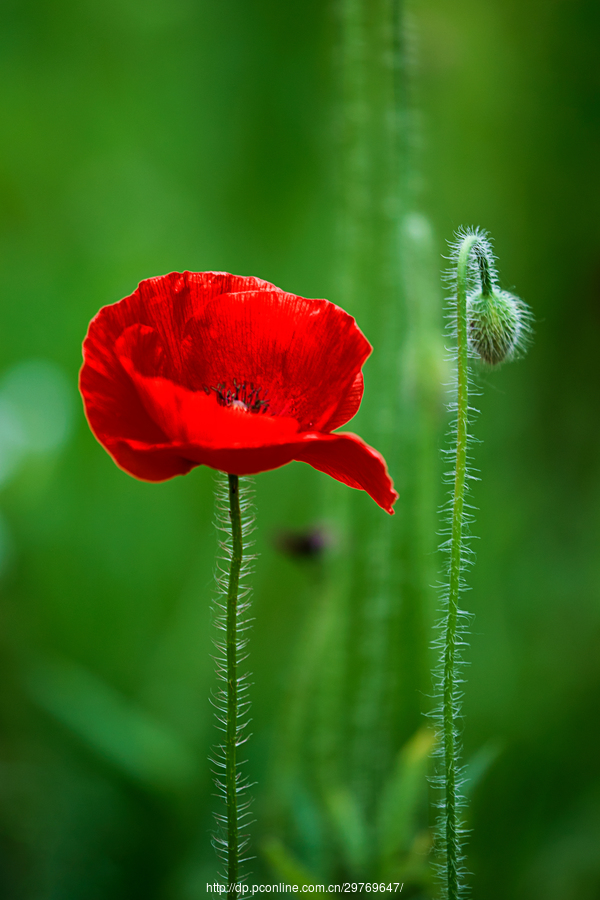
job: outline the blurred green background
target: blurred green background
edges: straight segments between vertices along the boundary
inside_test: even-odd
[[[376,289],[352,299],[342,285],[353,275],[339,244],[353,147],[376,156],[378,139],[338,137],[352,117],[353,57],[341,51],[360,0],[285,4],[271,0],[3,0],[0,16],[0,893],[6,900],[195,900],[217,876],[209,835],[214,802],[207,755],[215,737],[208,695],[213,685],[210,607],[214,558],[213,473],[203,469],[161,485],[140,484],[119,471],[88,431],[76,390],[82,337],[97,308],[130,293],[140,279],[169,271],[219,269],[265,278],[290,291],[346,304],[376,346],[366,372],[365,408],[374,410],[398,370],[377,370],[377,340],[389,326]],[[408,88],[395,96],[411,111],[398,119],[406,186],[398,190],[414,234],[430,247],[420,261],[408,249],[414,312],[427,304],[427,320],[406,333],[429,340],[429,422],[391,468],[403,494],[389,529],[428,533],[404,548],[422,578],[398,630],[397,687],[386,774],[401,751],[390,804],[411,810],[401,822],[406,895],[427,897],[426,738],[420,713],[428,709],[427,648],[435,573],[435,506],[443,499],[438,458],[446,422],[442,409],[442,291],[436,287],[446,240],[460,224],[488,227],[496,242],[503,288],[514,289],[532,305],[537,321],[534,345],[524,362],[481,376],[476,454],[477,558],[467,602],[475,615],[465,696],[464,755],[479,775],[471,793],[469,861],[475,898],[594,900],[600,896],[600,769],[597,749],[600,689],[600,485],[597,357],[600,337],[600,7],[590,1],[414,0],[404,14],[402,53]],[[298,772],[299,722],[307,705],[328,717],[328,667],[311,681],[311,648],[328,627],[353,661],[352,629],[339,636],[327,585],[339,583],[350,568],[344,536],[335,532],[345,502],[370,522],[371,504],[300,463],[256,478],[259,526],[252,642],[253,722],[248,764],[255,798],[253,881],[343,880],[367,870],[353,797],[342,788],[323,802]],[[282,553],[281,533],[330,527],[333,543],[318,560]],[[397,7],[376,0],[366,16],[377,57],[377,28]],[[399,365],[402,391],[415,362],[406,340]],[[366,411],[355,428],[375,442],[379,431]],[[335,714],[351,720],[355,700],[340,693]],[[406,405],[398,433],[409,434],[415,417]],[[361,285],[378,282],[363,265]]]

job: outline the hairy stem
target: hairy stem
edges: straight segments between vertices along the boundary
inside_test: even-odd
[[[466,313],[466,281],[468,260],[471,247],[466,241],[461,249],[458,262],[457,311],[458,368],[457,373],[457,422],[456,463],[451,527],[450,570],[447,619],[445,633],[443,700],[446,871],[447,893],[449,900],[455,900],[458,896],[458,863],[460,854],[457,815],[456,781],[457,755],[455,736],[456,645],[461,573],[464,500],[467,458],[468,412],[468,359]]]
[[[219,543],[221,553],[217,559],[216,575],[215,622],[217,633],[214,642],[217,653],[215,657],[217,679],[221,684],[213,696],[217,725],[224,738],[214,749],[213,763],[217,794],[223,802],[222,810],[215,813],[216,830],[213,836],[213,845],[223,868],[219,874],[231,890],[237,890],[245,878],[241,868],[246,859],[244,853],[249,843],[249,836],[245,828],[249,823],[251,799],[247,796],[248,780],[240,771],[244,761],[239,758],[240,747],[246,741],[249,709],[249,673],[240,668],[247,658],[248,634],[251,623],[247,615],[250,605],[250,589],[246,579],[250,575],[255,557],[250,551],[253,541],[249,539],[254,529],[252,493],[248,480],[231,475],[218,475],[216,491],[216,526],[223,536]]]
[[[465,272],[464,274],[466,279],[466,269],[468,265],[468,256],[472,248],[476,256],[481,286],[481,291],[484,296],[488,296],[492,293],[493,282],[491,262],[488,258],[486,247],[481,244],[476,236],[469,236],[465,243],[469,245],[466,250],[467,256],[464,261]],[[463,284],[465,295],[465,303],[466,301],[466,284]]]
[[[229,496],[229,515],[231,523],[232,550],[227,591],[226,637],[227,681],[226,764],[227,848],[228,882],[230,886],[238,883],[239,867],[237,772],[238,710],[238,590],[243,551],[241,515],[239,497],[239,476],[228,474]]]
[[[467,294],[471,271],[471,254],[474,254],[483,291],[491,291],[492,278],[491,261],[478,235],[470,233],[465,235],[458,249],[456,276],[457,280],[456,314],[457,362],[457,403],[456,458],[450,532],[450,558],[447,614],[444,635],[443,680],[443,779],[445,795],[444,813],[445,863],[445,880],[448,900],[458,900],[461,892],[461,868],[460,825],[458,819],[458,792],[457,783],[458,755],[456,724],[459,712],[459,703],[456,695],[459,601],[462,585],[462,572],[464,563],[465,493],[467,466],[469,395],[469,354],[467,328]]]
[[[454,266],[450,273],[456,281],[455,303],[452,317],[452,333],[456,340],[457,352],[455,468],[451,474],[453,489],[449,505],[448,528],[449,541],[443,545],[449,556],[447,579],[443,585],[444,615],[440,623],[441,636],[436,644],[442,651],[438,670],[440,703],[434,714],[441,739],[437,755],[441,759],[435,781],[444,794],[437,828],[441,859],[439,867],[444,899],[457,900],[464,896],[464,871],[461,841],[462,829],[459,813],[465,801],[461,793],[460,744],[457,724],[460,713],[459,676],[467,615],[458,605],[464,586],[463,574],[469,562],[468,527],[471,520],[465,501],[469,475],[467,454],[469,439],[469,357],[479,358],[484,365],[494,366],[521,354],[527,345],[532,317],[528,307],[517,297],[500,289],[490,239],[484,230],[460,230],[452,246]]]

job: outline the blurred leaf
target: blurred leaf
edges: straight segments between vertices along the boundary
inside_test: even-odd
[[[368,840],[366,826],[363,815],[356,798],[348,789],[340,786],[330,791],[326,797],[326,804],[345,860],[352,873],[359,872],[366,864],[368,857]]]
[[[527,871],[522,875],[522,882],[527,895],[533,897],[539,896],[547,900],[597,900],[600,877],[600,856],[598,849],[600,842],[600,787],[597,783],[590,786],[589,795],[578,800],[568,812],[549,824],[549,832],[529,863]]]
[[[5,374],[0,382],[0,484],[9,480],[29,455],[39,456],[59,450],[67,441],[71,432],[74,404],[74,388],[57,365],[47,360],[27,360],[18,363]]]
[[[21,423],[18,416],[11,403],[7,402],[0,393],[0,484],[9,480],[18,467],[23,457],[25,440]]]
[[[262,845],[262,853],[276,876],[290,885],[301,887],[314,885],[318,882],[311,874],[294,856],[284,845],[281,841],[274,837],[265,841]]]
[[[51,361],[40,359],[20,362],[8,371],[0,383],[0,394],[2,401],[12,408],[15,419],[19,422],[21,435],[25,450],[34,453],[44,453],[54,451],[63,446],[70,434],[72,424],[74,407],[74,386],[69,382],[61,369]]]
[[[470,758],[465,767],[464,774],[464,783],[463,792],[466,797],[470,797],[485,777],[504,749],[502,742],[495,740],[491,740],[486,743],[474,754]]]
[[[11,562],[14,550],[13,544],[13,540],[9,526],[2,512],[0,512],[0,578],[4,575],[9,563]]]
[[[197,764],[193,751],[177,733],[84,668],[64,660],[56,660],[36,666],[28,675],[26,680],[33,697],[40,706],[78,735],[96,752],[146,788],[163,791],[181,790],[197,779]]]
[[[414,839],[418,829],[418,812],[426,800],[427,792],[427,773],[430,755],[435,742],[435,733],[431,728],[421,728],[399,752],[394,771],[382,793],[377,824],[380,856],[384,860],[399,853],[407,851]]]

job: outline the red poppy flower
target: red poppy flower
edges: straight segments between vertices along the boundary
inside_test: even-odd
[[[233,474],[246,475],[273,469],[295,460],[303,461],[354,488],[363,489],[390,514],[397,498],[382,456],[353,433],[331,433],[357,413],[363,393],[362,366],[372,349],[352,317],[329,301],[300,298],[259,279],[219,273],[183,273],[143,280],[133,294],[100,310],[91,323],[83,346],[84,362],[79,379],[87,416],[93,433],[121,468],[139,479],[161,482],[201,464]]]

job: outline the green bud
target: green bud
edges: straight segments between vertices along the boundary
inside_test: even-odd
[[[521,348],[527,327],[525,308],[519,298],[494,286],[486,293],[481,291],[471,294],[467,299],[467,331],[470,348],[488,365],[495,366],[513,357]]]

